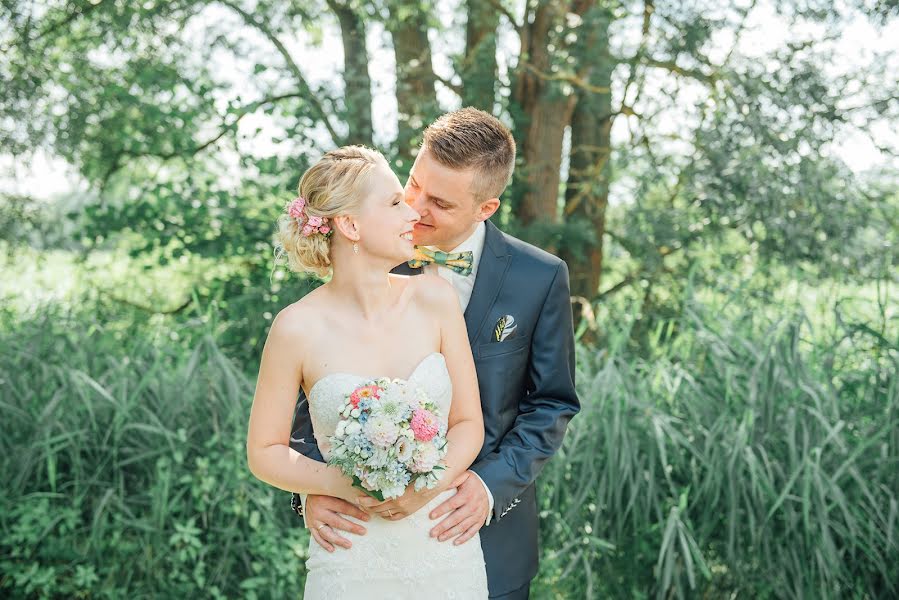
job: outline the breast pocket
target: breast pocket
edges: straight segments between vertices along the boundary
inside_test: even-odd
[[[531,337],[514,337],[501,342],[493,342],[481,344],[477,347],[477,366],[486,435],[485,447],[493,448],[512,426],[518,413],[518,405],[524,393]]]
[[[478,346],[478,357],[483,358],[506,355],[515,352],[520,352],[529,346],[530,337],[514,337],[501,342],[493,342],[482,344]]]

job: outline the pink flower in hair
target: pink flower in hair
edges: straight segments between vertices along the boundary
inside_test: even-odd
[[[305,220],[305,199],[301,197],[295,198],[288,207],[288,213],[290,217],[300,220],[301,222]]]
[[[320,233],[328,238],[332,230],[328,225],[328,219],[320,216],[310,216],[305,212],[306,200],[301,197],[297,197],[288,205],[287,210],[290,217],[296,220],[299,226],[303,226],[301,232],[303,236],[307,237],[316,233]]]

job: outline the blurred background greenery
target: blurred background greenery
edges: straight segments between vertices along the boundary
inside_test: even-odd
[[[318,284],[272,263],[273,224],[306,167],[331,146],[360,142],[382,149],[404,180],[425,124],[445,110],[469,104],[491,111],[512,126],[520,152],[515,177],[495,221],[501,228],[563,256],[570,264],[578,340],[578,384],[584,409],[540,479],[542,561],[535,598],[891,598],[899,595],[899,315],[895,302],[899,167],[899,4],[895,0],[672,2],[428,0],[1,1],[0,6],[0,406],[3,412],[0,442],[0,590],[5,597],[282,597],[301,595],[308,534],[288,508],[288,495],[254,480],[245,467],[245,430],[260,351],[272,316]]]

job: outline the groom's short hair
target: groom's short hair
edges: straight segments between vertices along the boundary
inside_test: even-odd
[[[498,119],[486,112],[471,107],[467,107],[442,115],[424,131],[422,145],[438,163],[456,170],[474,169],[472,192],[477,202],[492,198],[498,198],[508,185],[514,167],[516,148],[514,139],[509,129]]]

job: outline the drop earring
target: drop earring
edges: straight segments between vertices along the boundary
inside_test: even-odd
[[[359,250],[358,246],[356,242],[353,242],[353,250],[354,254],[358,255],[359,251]]]

